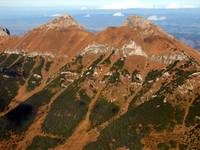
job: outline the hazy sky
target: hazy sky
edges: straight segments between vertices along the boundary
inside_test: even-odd
[[[159,7],[166,8],[187,8],[200,7],[200,0],[0,0],[0,7],[5,7],[3,6],[10,7],[59,7],[70,7],[83,8],[81,9],[88,8],[93,8],[112,9],[117,9],[136,8],[155,8]]]

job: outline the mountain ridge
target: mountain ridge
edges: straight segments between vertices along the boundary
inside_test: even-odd
[[[60,54],[66,53],[66,50],[70,52],[69,43],[62,41],[62,37],[65,37],[65,34],[77,33],[77,35],[71,35],[70,39],[78,40],[75,38],[81,38],[78,36],[84,36],[82,40],[80,40],[80,45],[82,48],[79,47],[71,50],[72,51],[76,51],[76,49],[83,49],[90,44],[100,42],[109,44],[112,46],[124,46],[120,43],[126,44],[127,41],[134,41],[140,45],[145,48],[142,44],[147,42],[156,41],[152,38],[158,38],[158,40],[164,39],[168,43],[164,44],[164,43],[160,44],[163,45],[170,44],[170,42],[174,44],[175,43],[181,45],[182,48],[187,46],[178,41],[172,36],[165,32],[159,27],[154,24],[150,21],[143,18],[139,16],[131,16],[127,18],[124,23],[121,27],[111,27],[94,35],[94,34],[87,31],[80,25],[70,16],[66,14],[66,15],[56,18],[48,23],[40,26],[27,33],[23,36],[15,38],[11,38],[11,42],[8,38],[8,42],[2,47],[0,47],[1,50],[6,49],[21,49],[33,51],[53,51],[53,53],[57,53],[58,51],[62,51]],[[117,36],[116,34],[121,34],[119,40],[113,38]],[[52,45],[53,41],[57,41],[59,43]],[[51,36],[56,37],[52,34],[58,34],[56,39]],[[193,52],[196,56],[198,52]],[[132,35],[129,33],[135,34],[135,37]],[[153,46],[155,44],[149,43]],[[190,48],[188,45],[186,49]],[[47,30],[51,29],[52,32]],[[115,39],[117,41],[111,41]],[[57,31],[52,31],[55,29]],[[73,42],[69,40],[68,42]],[[149,50],[149,45],[148,48]]]
[[[165,33],[160,28],[141,17],[131,17],[121,27],[110,27],[103,31],[96,34],[86,31],[75,22],[67,16],[72,23],[67,24],[65,29],[53,21],[53,28],[41,26],[20,37],[10,37],[4,40],[1,46],[0,61],[0,110],[0,149],[24,149],[31,150],[38,149],[101,150],[143,150],[178,149],[199,149],[199,125],[200,79],[200,57],[198,52]]]

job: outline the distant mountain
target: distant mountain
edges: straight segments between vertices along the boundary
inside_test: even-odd
[[[134,150],[147,149],[151,150],[162,149],[198,149],[200,145],[199,141],[200,135],[200,53],[176,39],[151,22],[139,16],[130,16],[121,27],[110,27],[103,31],[94,34],[87,31],[71,17],[67,15],[55,19],[19,37],[9,37],[1,41],[0,68],[0,149],[26,149],[31,150],[35,149],[82,150]]]
[[[10,35],[10,31],[6,28],[2,27],[0,27],[0,36],[6,36]]]
[[[24,35],[20,37],[19,37],[15,40],[10,41],[5,44],[2,49],[13,49],[21,51],[21,50],[31,52],[29,51],[40,52],[51,52],[55,54],[55,53],[59,55],[65,54],[72,55],[76,53],[81,49],[84,47],[79,47],[81,42],[83,43],[91,34],[83,29],[73,18],[67,15],[65,15],[54,20],[37,28],[36,28]]]

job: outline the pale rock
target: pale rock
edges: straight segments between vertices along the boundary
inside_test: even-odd
[[[9,36],[10,34],[10,32],[7,28],[3,27],[0,26],[0,36]]]
[[[71,17],[72,16],[66,14],[66,15],[61,16],[53,20],[46,24],[41,26],[40,28],[43,29],[48,29],[46,30],[53,29],[65,29],[71,27],[83,28]]]
[[[91,44],[86,47],[86,49],[85,47],[81,53],[81,55],[84,55],[88,53],[93,54],[105,53],[109,52],[113,50],[114,49],[108,46],[103,44],[97,44],[99,43],[95,44]]]
[[[141,47],[141,46],[138,45],[134,42],[136,41],[130,41],[130,42],[126,44],[122,47],[122,51],[124,56],[130,56],[135,55],[147,57],[147,55]]]

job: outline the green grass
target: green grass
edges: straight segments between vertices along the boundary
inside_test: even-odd
[[[9,55],[5,61],[0,65],[0,67],[8,67],[13,63],[16,61],[19,56],[18,54],[13,54]]]
[[[176,69],[177,64],[181,61],[176,61],[170,64],[166,67],[166,71],[172,71],[175,67]]]
[[[79,90],[79,87],[73,87],[73,85],[67,88],[56,100],[53,104],[46,118],[42,127],[43,131],[47,133],[68,137],[73,133],[73,131],[78,124],[83,118],[86,113],[88,108],[89,98],[86,94],[85,92]],[[80,99],[76,98],[76,94],[80,94]]]
[[[20,74],[21,74],[21,75],[17,77],[18,82],[19,80],[20,85],[24,85],[25,81],[26,74],[24,73],[23,69],[23,65],[25,58],[26,57],[20,56],[20,58],[18,58],[18,59],[12,66],[11,65],[9,69],[10,71],[14,71]]]
[[[44,58],[40,58],[40,63],[37,65],[39,66],[37,66],[33,69],[32,74],[29,80],[28,81],[28,88],[27,86],[28,91],[32,91],[33,90],[38,86],[41,84],[42,78],[42,70],[45,62]],[[40,75],[41,78],[37,78],[33,76],[35,75],[33,74]]]
[[[10,102],[17,94],[19,87],[19,86],[16,80],[13,78],[8,79],[3,77],[3,76],[0,75],[0,88],[1,86],[0,95],[0,112],[3,111]]]
[[[121,58],[115,62],[111,68],[111,70],[119,70],[123,68],[125,60],[125,58]]]
[[[4,70],[1,72],[0,79],[0,88],[1,86],[0,95],[0,111],[1,111],[5,110],[8,105],[13,98],[17,95],[19,87],[19,85],[23,85],[25,82],[25,75],[23,71],[24,56],[13,54],[8,57],[8,58],[3,64],[2,66],[7,67],[2,69]],[[7,78],[5,77],[6,75],[7,77]],[[9,65],[9,69],[8,67]]]
[[[140,98],[147,93],[152,86],[153,86],[154,82],[148,82],[151,81],[155,81],[158,77],[162,76],[162,75],[164,71],[162,70],[152,70],[154,71],[150,71],[147,75],[143,83],[142,88],[136,95],[133,100],[131,104],[133,107],[135,104],[135,102],[140,101]],[[138,73],[137,69],[136,71],[133,71],[133,76],[136,76],[137,72]],[[133,77],[136,79],[138,78]],[[134,79],[133,80],[134,82]]]
[[[117,114],[119,110],[119,106],[116,105],[110,102],[104,98],[100,98],[97,102],[92,111],[90,117],[91,123],[91,127],[94,127],[110,119]]]
[[[35,58],[29,57],[28,56],[25,60],[23,67],[23,70],[27,78],[30,74],[32,69],[33,69],[35,62]]]
[[[191,107],[190,107],[188,115],[186,119],[186,126],[188,126],[188,127],[192,125],[199,124],[200,122],[200,120],[195,117],[199,116],[200,118],[200,96],[198,96],[195,100]]]
[[[188,150],[187,145],[181,144],[179,144],[179,150]]]
[[[189,76],[195,72],[194,70],[190,71],[186,71],[178,69],[173,70],[176,71],[176,75],[175,78],[168,83],[164,85],[165,84],[161,85],[161,86],[157,93],[155,94],[158,95],[163,95],[167,93],[170,94],[172,94],[177,87],[183,85],[188,78],[189,80]]]
[[[39,108],[40,107],[46,104],[48,104],[51,98],[54,94],[47,89],[45,89],[37,93],[29,98],[24,102],[19,105],[4,116],[0,118],[0,139],[3,139],[10,136],[10,132],[15,132],[13,133],[21,134],[25,132],[33,122],[36,116],[36,114]]]
[[[177,142],[173,140],[169,140],[169,142],[168,142],[171,148],[176,148],[177,146]]]
[[[7,55],[3,53],[1,53],[0,56],[0,63],[2,63],[7,57]]]
[[[64,136],[67,136],[71,134],[76,126],[83,118],[86,113],[88,108],[88,104],[90,100],[85,91],[85,90],[79,88],[80,83],[84,81],[86,78],[87,70],[85,73],[84,71],[84,76],[78,79],[66,89],[66,91],[61,94],[57,100],[53,105],[49,114],[53,113],[58,115],[57,110],[61,111],[61,117],[58,117],[58,120],[53,120],[50,124],[47,124],[49,130],[51,131],[53,126],[55,123],[57,121],[58,127],[54,127],[58,130],[60,129],[59,127],[59,123],[62,123],[63,120],[65,124],[66,122],[70,125],[65,128],[62,127],[66,125],[64,124],[60,125],[61,129],[61,130],[65,130],[64,132]],[[0,139],[9,139],[11,133],[15,133],[19,135],[23,134],[30,126],[33,122],[36,117],[38,111],[40,107],[45,105],[49,103],[52,97],[55,93],[50,92],[55,88],[51,83],[48,86],[41,91],[35,94],[22,103],[14,109],[9,112],[4,116],[0,117]],[[37,73],[41,73],[41,69],[45,61],[41,60],[39,65],[35,68],[34,68],[33,72]],[[96,65],[103,59],[100,57],[91,64],[92,70],[96,67]],[[79,98],[76,97],[77,93],[79,96]],[[62,109],[57,109],[57,108],[61,108]],[[47,117],[48,122],[49,118]],[[62,117],[66,117],[67,118],[62,118]],[[4,85],[2,82],[2,86]]]
[[[113,72],[111,76],[109,77],[109,81],[111,84],[115,84],[119,82],[120,78],[120,73],[118,72]]]
[[[185,111],[182,107],[181,109],[181,106],[176,106],[175,109],[176,109],[175,112],[175,118],[178,124],[182,124],[183,122]]]
[[[83,57],[80,55],[79,55],[75,57],[75,59],[74,57],[70,63],[69,63],[64,67],[62,69],[66,70],[66,67],[68,71],[72,72],[81,73],[83,69]]]
[[[173,149],[177,147],[177,145],[176,141],[172,140],[168,140],[170,141],[166,141],[166,143],[159,143],[157,146],[158,149],[161,150],[168,150]]]
[[[57,145],[61,143],[61,140],[56,138],[52,138],[44,136],[38,136],[34,137],[34,138],[31,144],[31,145],[28,146],[27,150],[47,150],[51,148],[51,149],[56,147]]]
[[[35,67],[33,71],[33,73],[38,74],[42,75],[40,74],[42,74],[42,70],[44,66],[45,62],[45,59],[41,57],[40,58],[40,64],[39,62],[38,66]]]
[[[104,65],[110,65],[111,63],[111,62],[110,58],[106,58],[102,63]]]
[[[47,72],[50,70],[50,69],[53,62],[54,61],[48,61],[45,66],[46,73]]]
[[[19,59],[10,67],[12,68],[20,70],[22,70],[23,63],[25,58],[22,56],[18,56],[21,58],[17,58]]]
[[[157,147],[159,150],[169,150],[169,146],[167,144],[163,143],[159,143]]]
[[[150,126],[153,125],[153,127],[161,132],[170,128],[171,124],[171,123],[174,119],[174,110],[172,106],[168,103],[163,103],[163,99],[154,99],[139,106],[135,108],[130,107],[128,112],[112,123],[101,132],[100,135],[96,141],[89,144],[84,147],[84,150],[94,150],[92,149],[99,150],[114,150],[120,147],[125,147],[131,149],[141,150],[143,147],[142,142],[141,144],[141,139],[150,133]],[[139,131],[141,132],[136,132],[137,129],[141,130]],[[159,109],[157,106],[160,105]]]
[[[94,61],[92,63],[87,69],[84,74],[84,76],[88,76],[86,77],[91,78],[93,77],[94,70],[97,66],[102,60],[104,56],[102,55]]]
[[[101,64],[106,65],[111,65],[111,63],[112,63],[110,59],[111,59],[112,55],[114,55],[115,51],[111,51],[113,52],[105,59],[103,61]]]
[[[71,83],[55,101],[52,105],[51,109],[46,118],[42,127],[42,130],[46,133],[54,134],[57,135],[62,136],[67,138],[67,137],[71,136],[71,135],[76,127],[84,117],[86,114],[88,109],[89,101],[90,103],[90,98],[87,94],[85,90],[80,88],[81,83],[83,83],[87,77],[89,77],[98,64],[99,63],[101,62],[102,58],[103,57],[100,57],[94,61],[87,69],[83,74],[83,76]]]
[[[151,71],[150,71],[147,75],[145,79],[145,82],[151,81],[155,81],[156,79],[162,75],[163,71],[164,70],[158,71],[160,70],[153,70]]]

